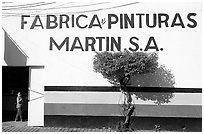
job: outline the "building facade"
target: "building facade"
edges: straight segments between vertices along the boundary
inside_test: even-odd
[[[125,119],[122,109],[122,104],[125,96],[119,91],[119,87],[115,87],[111,84],[99,74],[93,71],[93,59],[95,52],[110,51],[114,52],[126,48],[130,49],[139,46],[138,51],[152,51],[152,49],[158,52],[159,60],[159,64],[164,65],[174,73],[176,85],[172,85],[165,81],[166,76],[162,70],[158,70],[153,74],[146,74],[132,77],[131,84],[128,88],[133,96],[133,100],[136,109],[132,117],[132,128],[153,130],[155,125],[161,125],[162,129],[167,130],[184,131],[202,131],[202,99],[201,76],[201,3],[136,3],[98,3],[86,4],[76,3],[70,6],[74,7],[71,13],[61,14],[57,10],[53,16],[49,9],[45,14],[40,14],[36,13],[26,17],[26,14],[22,11],[25,16],[21,15],[8,16],[3,19],[3,54],[2,77],[3,83],[2,88],[3,93],[2,110],[5,118],[7,113],[15,114],[15,107],[14,103],[17,91],[23,92],[25,117],[27,116],[29,126],[52,126],[75,127],[94,127],[101,128],[106,127],[115,128],[117,124]],[[56,27],[49,25],[44,16],[49,16],[58,19],[62,19]],[[93,7],[94,11],[80,12],[85,10],[87,6]],[[58,5],[62,10],[67,8],[66,6]],[[100,7],[105,10],[97,10]],[[10,120],[8,117],[2,120]],[[158,104],[158,101],[165,103]],[[191,44],[195,44],[194,48]]]

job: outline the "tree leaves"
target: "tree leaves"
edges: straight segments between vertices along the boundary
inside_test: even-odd
[[[123,52],[117,52],[113,53],[109,52],[102,52],[100,53],[96,52],[96,54],[94,57],[94,62],[93,60],[94,67],[94,71],[102,74],[104,78],[108,79],[109,82],[114,85],[117,85],[121,83],[125,84],[126,82],[123,81],[124,77],[128,77],[133,75],[136,74],[142,74],[152,72],[154,72],[158,66],[158,57],[157,53],[152,53],[136,52],[132,52],[132,53],[126,50]]]

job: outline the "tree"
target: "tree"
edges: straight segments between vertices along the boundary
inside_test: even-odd
[[[132,53],[126,50],[123,52],[117,52],[113,53],[109,52],[104,52],[98,53],[97,51],[93,61],[94,67],[94,71],[102,74],[104,78],[108,79],[109,82],[114,85],[120,87],[120,91],[125,95],[124,106],[124,110],[126,110],[126,119],[124,123],[124,126],[128,128],[130,125],[130,118],[135,108],[133,104],[132,103],[132,98],[130,93],[127,88],[127,86],[132,76],[140,74],[153,73],[158,67],[158,57],[157,53],[132,52]]]
[[[159,66],[158,63],[158,54],[154,52],[149,53],[141,52],[130,52],[126,50],[123,52],[104,52],[98,53],[97,51],[93,61],[94,67],[94,71],[102,74],[104,78],[106,78],[109,82],[115,86],[119,86],[120,91],[124,94],[125,98],[123,105],[123,110],[125,114],[126,118],[123,124],[126,128],[130,128],[130,118],[133,113],[135,108],[134,104],[132,104],[132,97],[133,93],[129,93],[127,86],[131,84],[130,80],[135,78],[134,77],[138,78],[139,84],[136,86],[141,86],[141,82],[142,83],[147,85],[145,86],[152,86],[151,83],[154,83],[154,86],[161,86],[159,87],[166,86],[171,87],[175,84],[174,75],[163,65]],[[168,103],[171,97],[172,98],[173,97],[172,93],[164,93],[166,94],[160,93],[154,93],[148,94],[135,92],[134,95],[135,95],[137,99],[139,98],[143,100],[151,100],[155,102],[155,104]],[[143,80],[144,81],[140,82],[142,79],[140,78],[142,75]],[[148,82],[151,81],[153,82]]]

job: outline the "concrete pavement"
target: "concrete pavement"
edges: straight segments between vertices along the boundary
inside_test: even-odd
[[[27,126],[27,121],[21,122],[10,121],[8,122],[2,122],[2,132],[114,132],[114,130],[112,130],[109,128],[103,128],[101,129],[97,128],[93,129],[87,128],[67,128],[51,127],[35,127]]]

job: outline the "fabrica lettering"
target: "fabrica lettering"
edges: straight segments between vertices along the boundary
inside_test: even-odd
[[[101,18],[96,14],[89,16],[83,14],[79,15],[69,15],[63,14],[56,16],[58,15],[46,15],[46,22],[42,22],[41,16],[37,15],[33,17],[29,15],[22,15],[21,18],[21,29],[25,29],[25,27],[31,29],[41,28],[42,29],[52,29],[73,28],[86,29],[97,28],[102,29],[105,24],[108,29],[112,29],[113,27],[121,29],[136,28],[145,28],[143,27],[152,28],[168,28],[172,27],[189,28],[195,28],[197,25],[196,17],[197,13],[189,13],[185,15],[181,15],[180,13],[176,13],[173,15],[169,15],[165,13],[156,13],[150,14],[138,13],[132,14],[107,14],[107,16]],[[33,23],[28,24],[28,20]],[[183,21],[187,19],[187,22]]]

